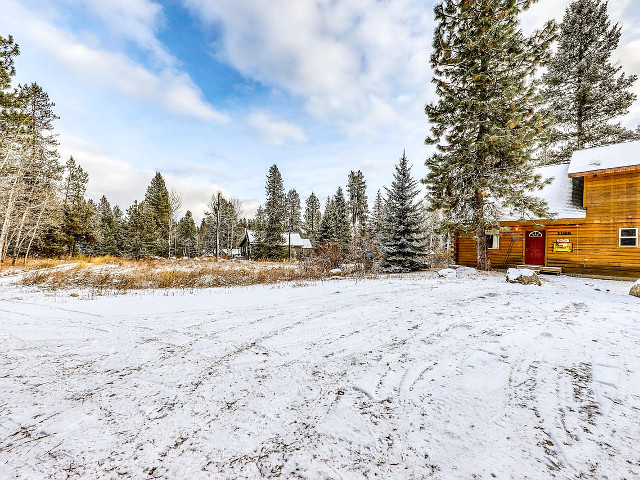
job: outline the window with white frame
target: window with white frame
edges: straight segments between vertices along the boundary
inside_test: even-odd
[[[497,234],[486,234],[486,240],[487,248],[490,249],[499,249],[499,235]]]
[[[638,228],[619,228],[619,247],[638,247]]]

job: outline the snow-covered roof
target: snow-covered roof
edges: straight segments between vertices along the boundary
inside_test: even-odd
[[[302,238],[299,233],[291,233],[291,246],[296,247],[301,247],[304,249],[312,249],[313,247],[309,239]],[[256,240],[256,236],[255,232],[251,230],[247,230],[246,233],[248,237],[250,243],[254,243]],[[288,232],[284,232],[282,238],[281,246],[289,246],[289,236]]]
[[[576,151],[573,153],[568,172],[569,175],[577,174],[594,171],[613,169],[634,166],[640,166],[640,141],[634,141],[599,147]]]
[[[553,178],[550,184],[546,185],[543,189],[535,193],[535,196],[546,201],[549,209],[555,218],[560,219],[582,219],[586,218],[586,210],[575,206],[572,201],[572,180],[568,175],[569,164],[561,164],[557,165],[551,165],[537,168],[535,173],[542,175],[543,179]],[[510,212],[501,218],[502,221],[514,221],[522,219],[517,212]]]

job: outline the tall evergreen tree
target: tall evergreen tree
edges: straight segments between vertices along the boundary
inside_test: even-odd
[[[607,13],[607,2],[602,0],[576,0],[568,6],[561,24],[558,48],[543,76],[545,98],[556,123],[544,145],[545,163],[568,161],[573,151],[640,138],[638,133],[623,127],[616,119],[626,114],[637,96],[629,90],[637,79],[635,75],[626,76],[622,71],[622,65],[611,63],[611,55],[618,46],[622,30],[618,24],[612,25]]]
[[[171,225],[171,207],[169,193],[166,187],[165,181],[160,173],[157,171],[146,191],[144,202],[150,211],[152,220],[154,235],[155,235],[153,253],[154,255],[169,256]]]
[[[155,227],[155,216],[152,208],[144,202],[137,203],[137,199],[127,210],[127,215],[125,249],[127,255],[136,259],[145,258],[155,255],[157,247],[157,233]]]
[[[418,198],[420,191],[417,180],[413,179],[411,175],[411,168],[404,152],[395,168],[394,179],[390,189],[385,188],[387,194],[387,198],[384,210],[384,222],[382,240],[383,268],[390,271],[401,272],[416,270],[425,267],[421,257],[424,255],[423,247],[424,239],[422,205]]]
[[[116,244],[117,255],[124,255],[125,251],[126,231],[126,222],[124,216],[124,214],[118,205],[115,205],[112,210],[113,222],[113,233]]]
[[[299,195],[295,189],[290,189],[285,198],[286,214],[286,228],[288,239],[288,258],[290,261],[292,257],[291,242],[291,233],[299,233],[301,226],[301,203]]]
[[[191,211],[188,210],[183,218],[179,220],[177,227],[177,239],[178,253],[183,256],[194,257],[197,253],[197,236],[198,232]]]
[[[317,241],[320,243],[325,243],[334,241],[337,236],[336,229],[337,224],[335,206],[332,198],[329,195],[326,200],[324,210],[318,230],[317,237]]]
[[[378,247],[381,246],[381,242],[384,231],[385,214],[385,201],[380,190],[378,190],[376,196],[373,207],[370,224],[370,230],[373,237],[374,246]]]
[[[77,245],[88,237],[88,226],[86,223],[88,206],[85,198],[85,194],[88,181],[88,175],[80,165],[76,163],[73,157],[70,157],[66,164],[65,168],[66,174],[63,185],[63,220],[62,229],[65,240],[66,238],[67,252],[72,256],[76,255],[77,251]]]
[[[310,239],[312,242],[316,240],[321,221],[322,216],[320,211],[321,207],[318,197],[312,192],[305,202],[305,209],[302,227],[303,232],[306,238]]]
[[[536,107],[541,103],[537,84],[534,80],[538,67],[548,59],[549,44],[555,37],[555,25],[550,22],[527,38],[520,29],[519,15],[532,4],[533,0],[444,0],[435,7],[436,27],[431,58],[438,101],[425,107],[431,124],[431,135],[426,141],[430,144],[437,144],[437,150],[426,162],[429,172],[424,182],[428,184],[431,209],[443,209],[451,223],[475,233],[478,268],[485,270],[490,268],[485,232],[494,226],[499,218],[499,206],[541,216],[547,214],[544,203],[529,193],[543,185],[543,179],[533,173],[532,153],[541,136],[548,127],[549,121]]]
[[[95,247],[95,252],[99,255],[110,255],[115,256],[120,254],[116,237],[117,233],[116,220],[114,216],[114,213],[106,197],[103,194],[97,206],[98,222],[98,228],[97,243]]]
[[[359,169],[357,172],[351,171],[348,177],[348,182],[347,187],[349,212],[352,230],[354,236],[361,235],[365,233],[368,214],[368,205],[366,193],[366,182],[361,171]]]
[[[267,258],[268,254],[267,248],[265,242],[265,234],[267,219],[265,211],[262,205],[259,205],[253,220],[249,224],[250,230],[253,230],[255,237],[254,245],[251,246],[250,256],[254,259],[258,259]]]
[[[270,168],[267,175],[266,190],[266,200],[264,208],[265,217],[264,234],[262,241],[266,249],[266,256],[269,258],[281,258],[284,254],[281,246],[285,229],[286,216],[285,193],[282,177],[275,163]]]
[[[333,198],[334,209],[335,213],[335,226],[334,228],[335,236],[334,240],[338,242],[342,249],[346,249],[349,245],[351,241],[351,233],[349,217],[349,210],[341,187],[338,188]]]

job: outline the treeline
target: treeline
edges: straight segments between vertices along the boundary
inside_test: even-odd
[[[351,171],[347,178],[346,192],[339,186],[334,195],[326,198],[323,212],[319,200],[313,191],[306,200],[303,214],[300,197],[295,189],[285,190],[282,176],[275,164],[270,168],[266,180],[266,203],[258,208],[255,219],[249,221],[249,226],[254,232],[255,240],[251,253],[253,258],[269,258],[274,259],[291,257],[291,250],[287,244],[288,233],[298,233],[310,240],[315,247],[316,255],[329,261],[334,266],[344,262],[360,262],[379,258],[383,269],[390,271],[408,271],[424,268],[435,253],[446,250],[447,244],[446,236],[436,230],[440,220],[436,214],[429,214],[420,198],[419,182],[411,176],[411,168],[404,153],[395,167],[394,178],[390,187],[376,193],[373,210],[369,211],[366,181],[361,171]]]

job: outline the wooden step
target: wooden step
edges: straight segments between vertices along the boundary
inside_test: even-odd
[[[517,268],[527,269],[535,271],[537,273],[547,273],[554,274],[558,275],[562,273],[562,267],[541,266],[539,265],[517,265]]]

